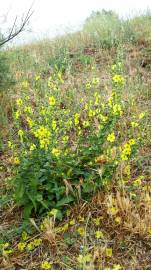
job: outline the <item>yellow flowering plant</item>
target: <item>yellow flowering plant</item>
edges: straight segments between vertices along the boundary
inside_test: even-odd
[[[126,108],[124,102],[121,102],[121,97],[122,89],[126,80],[122,78],[122,72],[121,65],[117,63],[117,70],[114,66],[112,73],[113,90],[108,98],[95,87],[99,84],[99,79],[93,76],[92,83],[92,94],[88,101],[83,97],[79,105],[74,94],[79,89],[72,89],[67,92],[65,98],[61,89],[62,79],[62,74],[58,72],[48,80],[49,94],[46,92],[42,100],[36,98],[34,102],[25,98],[17,100],[16,109],[19,113],[14,119],[14,126],[18,138],[16,143],[12,139],[10,150],[14,155],[20,158],[16,162],[16,174],[14,178],[15,194],[15,198],[18,205],[23,207],[24,215],[26,219],[34,212],[42,213],[50,210],[54,208],[64,212],[66,206],[71,203],[77,201],[79,194],[78,190],[80,190],[80,197],[87,200],[112,177],[120,162],[126,162],[134,156],[136,151],[137,145],[136,138],[134,141],[134,128],[130,126],[127,142],[121,135],[120,126],[122,117]],[[115,78],[115,74],[121,75]],[[52,87],[52,82],[56,87]],[[100,238],[99,231],[97,237]],[[38,78],[38,82],[42,79]],[[92,80],[85,80],[87,82]]]

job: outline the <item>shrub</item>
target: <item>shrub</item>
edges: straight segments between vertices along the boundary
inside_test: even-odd
[[[84,25],[83,29],[83,33],[84,33],[90,37],[96,45],[101,47],[104,48],[110,48],[113,46],[117,46],[121,44],[127,43],[129,42],[134,44],[137,43],[150,43],[151,39],[150,31],[151,27],[150,20],[151,16],[150,11],[146,12],[147,13],[140,15],[142,16],[135,16],[134,18],[128,19],[123,19],[119,18],[117,14],[111,11],[108,11],[102,10],[102,12],[93,12],[90,17],[88,17]]]
[[[120,43],[120,39],[119,34],[121,30],[121,22],[117,15],[113,12],[111,11],[108,12],[104,10],[101,12],[93,12],[91,16],[86,20],[83,30],[86,33],[91,36],[92,39],[95,40],[96,44],[104,48],[111,48],[111,47],[119,44]]]
[[[138,123],[131,125],[129,120],[129,130],[124,133],[122,131],[125,127],[122,122],[122,118],[126,110],[126,105],[121,100],[121,91],[125,84],[125,80],[122,74],[121,62],[112,66],[112,84],[113,90],[109,97],[99,91],[99,79],[95,77],[87,83],[83,83],[83,92],[86,93],[85,98],[81,99],[78,105],[71,96],[71,92],[67,91],[64,97],[62,87],[64,81],[60,72],[49,79],[48,83],[49,91],[47,91],[44,100],[30,100],[30,97],[26,96],[22,99],[17,99],[17,106],[14,112],[14,118],[18,137],[17,141],[9,141],[9,146],[12,152],[12,161],[16,166],[16,176],[14,177],[15,197],[17,204],[23,208],[24,212],[24,217],[27,218],[33,213],[42,213],[52,208],[59,209],[63,211],[64,207],[80,199],[89,200],[94,193],[101,187],[113,179],[114,173],[121,162],[128,162],[134,155],[137,149],[137,142],[134,138]],[[89,99],[87,102],[87,98],[89,92]]]

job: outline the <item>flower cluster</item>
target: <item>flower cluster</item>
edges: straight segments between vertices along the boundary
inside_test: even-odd
[[[124,77],[121,75],[116,74],[116,76],[115,74],[112,78],[113,82],[118,84],[123,85],[125,82]]]
[[[132,152],[132,146],[136,144],[135,140],[134,139],[130,139],[128,142],[123,145],[121,153],[121,159],[124,160],[128,160]]]
[[[46,151],[48,148],[49,143],[50,145],[50,139],[51,135],[50,131],[47,127],[41,126],[41,127],[37,129],[37,130],[33,132],[35,136],[35,137],[39,139],[40,147],[41,149],[45,149]]]

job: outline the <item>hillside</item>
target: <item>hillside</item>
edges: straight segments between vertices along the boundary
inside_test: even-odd
[[[151,159],[151,114],[151,16],[149,12],[129,20],[121,20],[114,12],[93,12],[86,21],[82,31],[51,40],[45,40],[37,43],[5,50],[0,52],[0,100],[1,104],[0,119],[1,132],[0,137],[0,205],[0,270],[32,270],[36,269],[89,270],[151,270]]]

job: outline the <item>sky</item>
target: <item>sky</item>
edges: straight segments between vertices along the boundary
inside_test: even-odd
[[[103,9],[116,11],[120,16],[124,17],[128,17],[142,12],[148,9],[151,9],[151,0],[91,0],[27,0],[0,0],[0,23],[1,29],[6,29],[10,26],[14,19],[17,14],[18,18],[18,23],[22,15],[26,13],[31,6],[34,12],[30,20],[30,24],[28,25],[27,29],[32,31],[25,32],[20,38],[18,42],[28,42],[29,40],[42,38],[53,37],[59,34],[63,34],[66,32],[76,30],[80,27],[86,18],[90,15],[92,11],[95,11]]]

